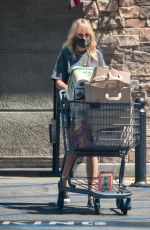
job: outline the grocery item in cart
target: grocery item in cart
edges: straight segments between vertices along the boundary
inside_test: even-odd
[[[129,71],[120,71],[108,66],[101,67],[99,66],[94,68],[93,74],[91,78],[90,83],[100,83],[100,87],[105,87],[109,84],[113,84],[110,86],[114,86],[114,88],[116,84],[118,84],[122,87],[124,87],[129,86],[130,82],[130,75],[131,75]]]
[[[86,83],[85,86],[85,95],[86,101],[91,102],[97,102],[108,103],[112,102],[124,103],[128,103],[131,101],[130,90],[130,82],[131,84],[130,76],[130,72],[126,71],[118,71],[110,67],[96,67],[94,71],[91,79],[90,82]]]
[[[113,178],[112,173],[100,173],[98,176],[98,190],[101,191],[111,191],[113,187]]]
[[[82,124],[78,125],[74,126],[76,127],[70,128],[70,133],[71,145],[73,149],[78,148],[84,148],[91,147],[93,145],[92,138],[92,132],[90,126],[89,126],[85,124]]]
[[[86,82],[90,82],[90,80],[93,74],[94,68],[95,67],[83,67],[77,66],[73,68],[72,69],[69,80],[68,81],[68,89],[66,91],[66,95],[68,100],[74,100],[79,99],[84,96],[84,92],[83,89],[84,85]]]

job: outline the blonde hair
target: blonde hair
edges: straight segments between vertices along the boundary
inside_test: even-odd
[[[66,41],[63,45],[63,47],[67,47],[69,48],[71,52],[75,53],[75,39],[74,39],[79,29],[80,28],[84,30],[87,30],[90,35],[90,43],[88,47],[87,46],[87,50],[92,59],[96,59],[96,46],[97,44],[94,32],[90,23],[88,20],[81,18],[76,20],[75,20],[72,25],[68,34],[67,40]]]

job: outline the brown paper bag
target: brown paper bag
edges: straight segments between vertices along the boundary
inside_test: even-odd
[[[109,84],[113,84],[118,85],[121,87],[125,87],[129,86],[131,81],[130,79],[131,75],[129,71],[119,71],[111,67],[99,67],[101,66],[94,68],[93,74],[91,78],[90,83],[96,83],[98,82],[102,84],[102,87],[104,87]]]

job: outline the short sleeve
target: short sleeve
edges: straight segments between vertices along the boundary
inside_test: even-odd
[[[68,63],[64,50],[62,49],[59,54],[55,65],[53,70],[51,78],[53,79],[51,80],[64,80],[62,81],[66,82],[66,80],[68,77]]]
[[[106,64],[104,60],[103,56],[100,50],[97,50],[98,59],[99,63],[99,66],[106,66]]]

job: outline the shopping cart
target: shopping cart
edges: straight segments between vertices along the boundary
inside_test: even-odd
[[[132,192],[127,189],[124,183],[125,158],[129,150],[137,145],[140,141],[139,135],[140,117],[138,106],[127,103],[92,103],[79,100],[70,101],[66,100],[65,91],[60,91],[60,99],[61,115],[64,150],[64,158],[60,175],[60,180],[58,184],[59,193],[58,194],[58,206],[61,210],[64,206],[64,194],[66,191],[71,192],[85,194],[89,195],[93,197],[93,203],[96,214],[100,212],[100,198],[109,199],[115,199],[117,208],[125,215],[131,208],[131,198]],[[98,177],[94,178],[84,177],[74,177],[72,176],[75,163],[79,157],[88,157],[86,156],[115,157],[121,158],[120,169],[118,178],[118,182],[113,183],[112,191],[100,191],[98,185]],[[67,154],[71,153],[74,154],[74,160],[70,168],[68,176],[65,179],[62,174]],[[91,190],[88,189],[88,183],[91,178],[93,181],[93,185]],[[68,180],[68,186],[66,187],[63,183],[64,179]]]

